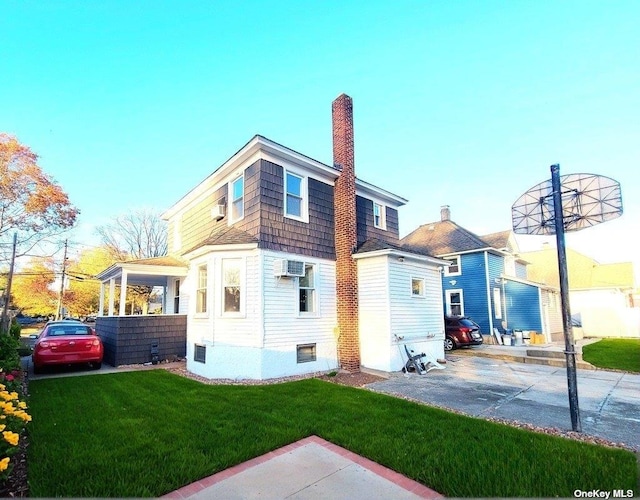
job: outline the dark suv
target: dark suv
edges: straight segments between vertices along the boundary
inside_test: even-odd
[[[450,316],[445,318],[445,331],[444,348],[446,352],[462,346],[466,346],[481,345],[484,341],[478,324],[466,317],[462,316]]]

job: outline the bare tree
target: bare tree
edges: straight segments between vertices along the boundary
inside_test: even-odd
[[[103,243],[110,251],[114,259],[120,261],[158,257],[166,255],[168,250],[166,224],[160,217],[160,213],[151,209],[141,208],[116,217],[108,224],[98,227],[96,230]],[[129,296],[132,301],[143,305],[143,313],[147,311],[149,299],[153,291],[152,287],[139,285],[129,286]]]
[[[141,208],[115,217],[111,222],[96,229],[104,245],[107,246],[117,260],[139,259],[163,256],[167,254],[167,237],[166,224],[160,217],[160,213],[151,209]]]

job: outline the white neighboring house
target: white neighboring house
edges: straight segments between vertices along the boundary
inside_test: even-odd
[[[168,223],[169,254],[186,262],[186,276],[169,278],[165,312],[187,315],[186,350],[188,371],[209,378],[242,379],[265,379],[340,369],[358,371],[361,367],[385,371],[400,371],[406,360],[404,344],[437,359],[444,359],[444,329],[440,272],[446,261],[402,249],[399,244],[398,208],[408,200],[356,178],[353,163],[351,99],[342,94],[333,104],[334,166],[326,165],[258,135],[162,215]]]

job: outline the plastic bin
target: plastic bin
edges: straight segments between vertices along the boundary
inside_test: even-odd
[[[502,335],[503,345],[507,346],[511,346],[512,344],[512,335]]]

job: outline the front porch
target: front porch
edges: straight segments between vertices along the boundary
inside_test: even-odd
[[[177,258],[161,257],[123,262],[114,264],[97,276],[101,281],[99,310],[95,328],[104,345],[104,362],[113,366],[154,362],[182,358],[186,357],[186,342],[187,318],[185,314],[180,314],[180,283],[187,274],[188,266]],[[136,309],[132,303],[127,309],[127,289],[131,286],[155,287],[162,288],[161,313],[149,315],[146,306],[141,309],[142,314],[135,314]],[[116,312],[116,297],[119,298]]]

